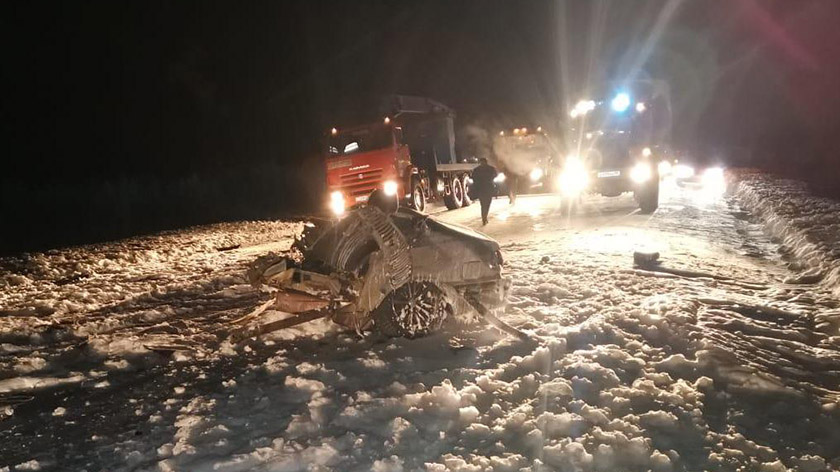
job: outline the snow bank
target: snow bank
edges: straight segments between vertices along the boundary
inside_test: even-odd
[[[155,289],[170,283],[212,273],[227,262],[255,258],[253,248],[269,243],[279,243],[285,249],[302,227],[302,223],[273,221],[247,221],[203,226],[110,242],[0,258],[0,315],[19,316],[44,316],[87,312],[143,292],[154,293]]]
[[[245,280],[246,267],[259,255],[287,250],[304,223],[276,221],[246,221],[196,227],[99,244],[0,258],[0,394],[17,394],[94,380],[108,372],[129,370],[161,359],[154,351],[175,352],[175,359],[207,358],[201,347],[220,323],[252,308],[260,295]],[[102,370],[91,375],[93,366]]]
[[[797,271],[799,275],[787,279],[788,283],[822,283],[840,299],[840,202],[829,199],[814,196],[803,182],[785,179],[762,173],[744,171],[737,174],[737,184],[736,195],[743,207],[763,220],[768,232],[779,240],[790,252],[791,268]]]
[[[8,318],[53,318],[88,313],[141,296],[165,302],[167,298],[201,293],[211,289],[225,295],[223,290],[235,284],[244,282],[240,269],[258,255],[268,252],[287,249],[302,228],[302,223],[273,221],[254,221],[204,226],[111,242],[0,258],[0,314]],[[147,322],[172,315],[172,307],[157,302],[153,308],[139,314]],[[0,325],[1,335],[6,326]],[[17,328],[11,323],[10,330]]]

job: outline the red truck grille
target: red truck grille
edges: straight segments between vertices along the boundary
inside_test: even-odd
[[[340,189],[349,195],[355,197],[369,194],[374,189],[380,186],[383,172],[382,169],[365,169],[358,171],[345,174],[340,176]]]

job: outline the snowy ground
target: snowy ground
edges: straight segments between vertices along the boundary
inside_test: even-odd
[[[821,201],[822,212],[803,220],[793,208],[815,208],[806,193],[789,192],[794,184],[755,174],[742,174],[733,196],[667,185],[655,216],[639,215],[631,198],[590,198],[576,217],[568,218],[549,196],[521,197],[513,208],[503,199],[494,201],[492,222],[483,230],[501,242],[514,290],[502,318],[532,335],[530,342],[516,341],[480,324],[460,327],[418,341],[360,338],[324,321],[234,345],[224,340],[226,324],[266,299],[244,282],[245,265],[259,255],[287,248],[300,223],[246,223],[204,227],[146,238],[0,261],[0,470],[143,470],[530,471],[697,470],[816,471],[840,469],[840,307],[832,271],[838,259],[836,235],[820,230],[832,215],[831,202]],[[638,249],[659,250],[664,268],[679,274],[634,269],[631,254]],[[478,207],[440,214],[442,219],[478,227]]]
[[[831,289],[836,297],[840,299],[840,203],[829,199],[812,196],[804,183],[792,180],[781,180],[759,172],[741,171],[737,191],[738,198],[748,210],[759,216],[764,222],[768,232],[781,241],[785,249],[789,251],[795,269],[803,272],[789,281],[809,283],[819,282]]]

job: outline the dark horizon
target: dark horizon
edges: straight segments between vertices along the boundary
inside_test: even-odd
[[[821,182],[839,174],[840,82],[840,3],[831,1],[788,2],[782,1],[684,2],[658,0],[633,2],[251,2],[174,2],[55,4],[5,3],[3,19],[7,48],[5,116],[6,170],[0,178],[4,229],[0,241],[0,254],[102,240],[186,225],[234,219],[275,217],[312,211],[321,205],[320,137],[342,110],[363,108],[377,96],[390,93],[424,95],[442,101],[458,112],[458,126],[553,120],[595,80],[628,76],[666,79],[672,86],[675,146]]]

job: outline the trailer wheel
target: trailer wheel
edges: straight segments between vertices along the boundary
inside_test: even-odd
[[[419,212],[424,212],[426,205],[426,199],[424,191],[422,186],[418,181],[412,184],[412,188],[410,204],[413,209]]]
[[[414,338],[427,335],[439,329],[451,311],[442,291],[436,286],[429,282],[409,282],[388,294],[372,314],[375,328],[381,333],[390,337],[399,337]]]
[[[449,211],[463,207],[463,200],[464,190],[462,182],[458,177],[454,177],[450,184],[450,192],[444,196],[444,202]]]
[[[462,178],[463,186],[463,207],[470,206],[473,200],[470,196],[471,177],[465,173]]]

